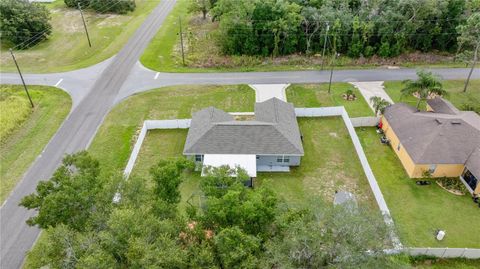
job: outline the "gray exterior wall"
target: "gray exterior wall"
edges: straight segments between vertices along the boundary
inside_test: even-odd
[[[301,161],[301,156],[286,156],[286,155],[282,158],[288,158],[290,162],[277,162],[277,157],[282,157],[282,155],[276,156],[277,155],[265,156],[261,155],[257,155],[257,159],[256,164],[259,165],[263,165],[284,166],[299,166]],[[195,156],[196,155],[186,155],[186,159],[187,158],[194,161],[198,165],[204,164],[203,163],[203,157],[201,162],[199,162],[195,161]]]
[[[257,155],[257,165],[265,165],[284,166],[299,166],[301,161],[301,156],[284,156],[284,158],[288,158],[290,162],[277,162],[277,157],[282,157],[282,155],[278,156],[273,155],[269,156]]]

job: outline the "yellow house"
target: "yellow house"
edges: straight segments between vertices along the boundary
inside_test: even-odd
[[[480,195],[480,116],[474,112],[468,111],[460,111],[447,101],[438,97],[428,101],[427,112],[418,111],[414,107],[401,103],[395,104],[386,108],[382,120],[382,128],[393,149],[399,158],[410,178],[420,178],[428,175],[432,177],[459,177],[473,195]]]

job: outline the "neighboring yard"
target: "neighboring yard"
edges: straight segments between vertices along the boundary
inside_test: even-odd
[[[474,203],[469,195],[461,196],[454,195],[442,189],[436,184],[425,186],[419,186],[415,184],[415,180],[408,178],[400,161],[391,148],[380,143],[379,137],[374,128],[357,128],[357,133],[363,146],[369,162],[376,177],[393,218],[401,240],[404,245],[415,247],[437,247],[480,248],[480,229],[478,225],[480,218],[478,205]],[[437,241],[434,237],[436,229],[442,229],[446,231],[446,238],[442,241]]]
[[[10,192],[21,179],[24,174],[46,145],[69,113],[71,106],[71,100],[68,94],[61,90],[53,87],[39,86],[29,86],[29,90],[35,105],[35,109],[31,109],[30,104],[22,86],[16,86],[0,85],[0,184],[0,204],[8,197]]]
[[[243,71],[253,71],[320,70],[322,65],[322,58],[320,54],[316,54],[310,57],[300,54],[276,57],[238,56],[224,56],[216,43],[215,31],[218,27],[218,22],[211,22],[211,18],[203,20],[201,14],[192,15],[187,12],[188,0],[177,0],[177,4],[141,58],[141,63],[152,70],[167,72],[220,72]],[[465,63],[452,63],[453,56],[447,56],[430,53],[426,54],[415,52],[388,59],[377,57],[369,59],[362,58],[354,59],[342,56],[336,62],[337,68],[342,69],[383,68],[389,65],[409,67],[465,67]],[[184,36],[185,67],[182,63],[182,58],[179,34],[179,17],[181,18]],[[331,56],[326,56],[324,69],[328,69],[331,61]]]
[[[351,117],[374,116],[372,109],[370,108],[358,89],[357,89],[352,85],[348,83],[332,83],[331,94],[328,94],[328,83],[323,83],[321,84],[294,84],[287,88],[286,93],[287,97],[287,101],[293,103],[295,107],[314,107],[337,106],[344,106]],[[345,100],[342,96],[347,90],[351,90],[356,96],[356,100],[350,101]]]
[[[21,51],[14,51],[22,71],[40,73],[65,71],[87,67],[109,58],[120,50],[160,0],[137,0],[135,11],[126,15],[108,14],[98,14],[87,9],[84,13],[92,45],[91,49],[88,44],[79,11],[75,9],[67,8],[62,0],[57,0],[51,4],[46,4],[51,11],[51,22],[53,29],[52,35],[48,39],[29,49]],[[2,73],[15,71],[15,67],[10,55],[7,51],[10,45],[3,43],[1,47],[0,64]]]
[[[463,89],[465,81],[463,80],[445,80],[447,81],[442,81],[444,89],[448,91],[449,95],[444,97],[453,103],[458,109],[463,110],[466,104],[476,107],[477,112],[480,113],[480,80],[471,80],[467,92],[463,93]],[[387,92],[394,102],[402,102],[407,103],[413,106],[417,105],[416,104],[417,100],[414,96],[402,96],[400,91],[403,87],[402,81],[391,81],[384,83],[386,92]],[[421,107],[425,109],[425,102],[422,102]]]

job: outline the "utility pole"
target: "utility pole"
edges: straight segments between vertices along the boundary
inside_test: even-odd
[[[340,54],[335,52],[331,66],[329,82],[328,93],[329,95],[331,92],[331,88],[333,73],[334,68],[335,64],[335,61],[338,56],[340,56]]]
[[[180,16],[179,19],[179,26],[180,34],[179,32],[180,36],[181,46],[182,58],[182,62],[184,66],[185,64],[184,47],[183,41],[183,37],[182,24]]]
[[[18,71],[24,87],[26,93],[30,102],[32,108],[34,108],[34,106],[33,102],[29,93],[26,85],[24,79],[17,62],[12,49],[10,49],[10,52],[15,64]]]
[[[87,39],[88,41],[89,47],[92,47],[91,42],[89,36],[89,35],[86,24],[83,14],[81,7],[81,5],[79,1],[78,4],[78,8],[80,12],[84,27],[86,34]]]
[[[326,47],[328,36],[329,27],[329,23],[327,20],[326,27],[326,34],[325,34],[323,50],[322,57],[322,62],[321,69],[322,71],[324,67],[324,63]]]

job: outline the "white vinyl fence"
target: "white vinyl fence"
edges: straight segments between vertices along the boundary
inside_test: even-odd
[[[341,116],[349,133],[362,166],[377,203],[384,217],[385,223],[390,227],[392,227],[390,236],[396,250],[403,247],[398,237],[394,232],[394,224],[387,205],[366,157],[363,148],[355,131],[354,126],[347,112],[343,106],[339,107],[309,108],[295,108],[296,117],[318,117],[337,116]]]
[[[430,256],[440,258],[457,258],[476,259],[480,259],[480,249],[464,248],[416,248],[406,247],[406,248],[394,250],[392,249],[385,250],[385,253],[389,254],[393,254],[406,253],[411,256]]]
[[[480,249],[460,248],[404,248],[393,229],[394,224],[387,205],[366,157],[363,148],[355,131],[354,127],[365,126],[375,126],[380,118],[376,117],[349,118],[347,111],[342,107],[324,107],[320,108],[295,108],[296,117],[318,117],[341,116],[344,122],[362,166],[377,203],[384,217],[385,223],[390,227],[392,227],[390,236],[395,249],[384,250],[388,253],[393,253],[406,252],[410,255],[415,256],[423,255],[447,258],[451,258],[456,257],[474,259],[480,258]],[[145,120],[133,149],[126,167],[123,173],[127,179],[133,168],[143,142],[148,131],[154,129],[185,129],[190,127],[191,119],[182,119],[178,120]],[[251,112],[240,112],[231,114],[246,115],[251,115]]]
[[[423,255],[428,256],[432,256],[442,258],[459,258],[476,259],[480,259],[480,249],[460,248],[406,248],[405,250],[409,255],[414,256],[419,256]]]
[[[355,118],[350,118],[351,121],[353,126],[356,127],[370,127],[377,126],[380,121],[380,117],[357,117]]]
[[[185,129],[190,127],[191,119],[179,119],[181,120],[175,119],[177,120],[148,120],[144,121],[143,125],[133,149],[127,164],[124,170],[124,176],[128,177],[133,169],[135,163],[146,135],[148,130],[157,129]]]

